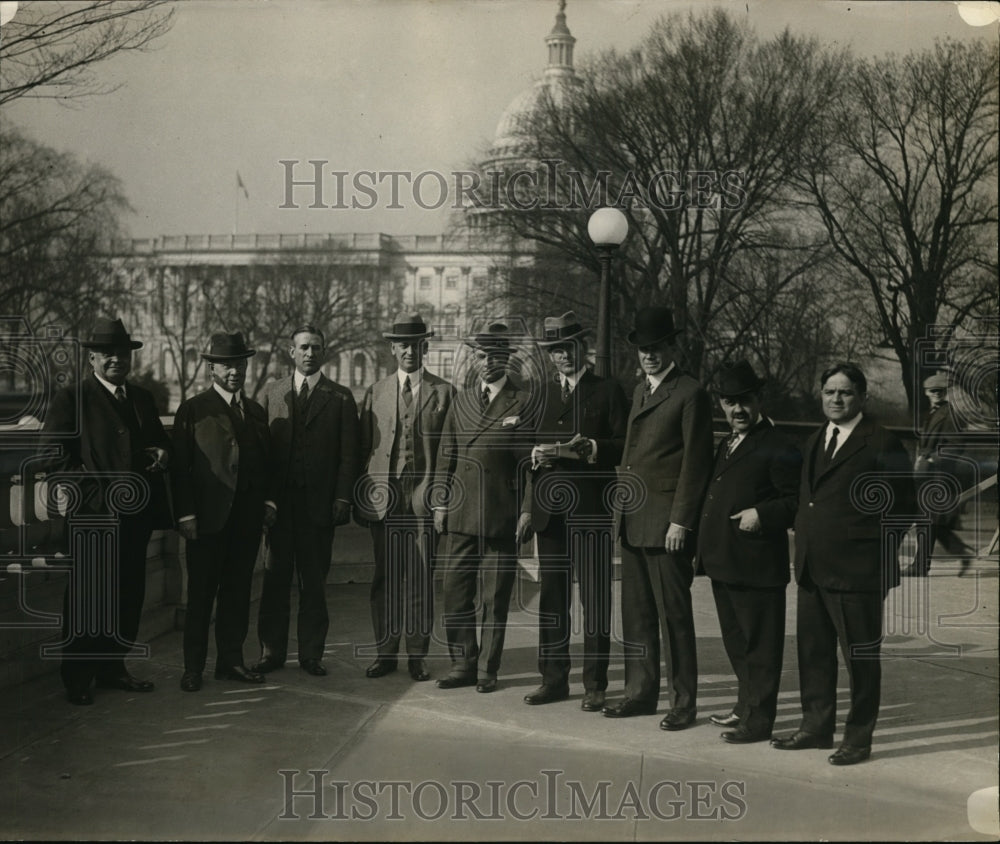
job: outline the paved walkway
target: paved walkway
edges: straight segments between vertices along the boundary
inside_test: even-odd
[[[959,579],[946,563],[937,563],[930,579],[908,581],[894,593],[886,644],[882,710],[871,761],[848,769],[828,765],[825,751],[779,752],[762,743],[738,748],[724,744],[706,716],[730,710],[736,692],[720,640],[708,581],[699,577],[694,588],[701,679],[698,725],[677,734],[658,730],[661,714],[618,721],[580,711],[579,666],[569,702],[527,708],[520,699],[537,685],[533,612],[538,600],[535,584],[521,580],[519,608],[513,612],[498,692],[488,695],[412,682],[405,670],[375,681],[363,677],[369,658],[355,655],[355,644],[370,640],[366,584],[329,586],[333,623],[326,660],[330,676],[313,679],[293,665],[273,674],[267,686],[249,687],[207,679],[202,693],[185,695],[178,687],[182,664],[179,632],[155,639],[149,663],[133,665],[135,674],[157,680],[157,692],[143,696],[99,690],[92,708],[66,705],[55,673],[6,691],[0,706],[0,837],[17,839],[482,840],[997,840],[981,817],[997,819],[998,602],[996,564]],[[794,637],[788,636],[777,732],[794,730],[799,715]],[[610,694],[620,695],[624,671],[619,657],[612,663]],[[436,642],[432,674],[444,675],[443,646]],[[847,704],[846,676],[841,672],[840,719]],[[794,632],[794,589],[789,589],[789,630]]]

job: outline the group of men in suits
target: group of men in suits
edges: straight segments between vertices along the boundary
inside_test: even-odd
[[[499,322],[466,337],[473,369],[461,391],[424,369],[430,331],[418,313],[403,313],[385,334],[398,369],[368,389],[359,412],[349,391],[320,374],[326,340],[316,327],[304,325],[291,335],[292,376],[267,385],[259,404],[243,392],[250,350],[240,334],[216,334],[205,354],[213,385],[179,406],[170,445],[147,392],[126,382],[134,342],[119,321],[100,320],[87,344],[94,373],[82,387],[79,409],[61,392],[46,419],[46,429],[65,432],[79,416],[82,434],[68,439],[66,465],[78,469],[145,473],[152,488],[162,487],[162,470],[170,465],[178,530],[187,540],[188,596],[182,689],[196,692],[202,685],[213,604],[216,612],[216,678],[259,684],[289,658],[290,586],[294,574],[299,588],[298,663],[310,675],[320,676],[329,620],[324,592],[335,528],[354,516],[371,529],[376,563],[370,596],[374,658],[365,675],[375,679],[395,671],[403,644],[412,680],[430,680],[426,660],[433,629],[433,560],[443,569],[443,623],[451,669],[436,683],[444,690],[473,685],[480,694],[496,690],[520,543],[536,536],[540,568],[538,668],[542,685],[523,699],[529,706],[555,703],[569,697],[572,582],[578,581],[583,612],[582,710],[616,718],[656,713],[661,691],[661,640],[672,696],[660,728],[675,732],[696,723],[698,668],[690,585],[696,570],[710,577],[722,636],[739,688],[732,713],[710,716],[730,744],[771,739],[781,673],[790,527],[794,526],[799,678],[803,718],[796,733],[771,741],[780,750],[833,747],[838,647],[844,654],[852,689],[843,742],[828,761],[843,766],[868,759],[879,702],[883,599],[900,577],[882,519],[888,515],[899,532],[914,513],[912,474],[901,441],[862,412],[868,391],[864,374],[853,364],[838,364],[820,377],[825,424],[800,451],[767,419],[760,395],[764,383],[745,360],[725,368],[714,387],[731,433],[714,448],[710,393],[681,369],[671,310],[656,306],[639,310],[629,337],[643,375],[629,404],[620,385],[587,369],[587,331],[572,312],[546,319],[538,345],[547,351],[556,378],[544,384],[516,377],[510,365],[519,336]],[[153,527],[163,524],[162,495],[150,495],[148,506],[121,520],[117,643],[76,638],[67,649],[62,672],[71,703],[91,703],[90,682],[141,692],[153,687],[126,672],[122,657],[137,633],[146,543]],[[622,551],[621,608],[625,671],[624,697],[608,704],[613,548],[620,539]],[[262,657],[250,668],[243,662],[253,568],[263,527],[269,544],[258,626]],[[889,492],[885,512],[862,507],[862,484],[884,484]]]

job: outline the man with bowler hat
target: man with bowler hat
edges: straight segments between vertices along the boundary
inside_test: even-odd
[[[126,668],[124,659],[136,638],[144,599],[147,546],[153,529],[171,525],[163,473],[169,463],[170,444],[150,392],[126,380],[132,365],[132,352],[144,344],[131,338],[120,319],[98,318],[88,339],[80,344],[87,349],[91,372],[76,389],[67,387],[56,393],[46,413],[43,430],[63,446],[63,454],[54,467],[55,471],[81,473],[82,512],[104,514],[111,512],[106,496],[110,485],[123,474],[133,473],[147,492],[140,492],[141,508],[118,516],[116,555],[75,560],[75,565],[87,567],[83,577],[91,585],[91,595],[100,594],[111,583],[115,600],[84,604],[83,596],[69,594],[77,576],[68,583],[63,608],[63,652],[61,674],[70,704],[87,705],[93,702],[91,685],[130,692],[151,692],[154,682],[133,677]],[[71,606],[96,617],[70,619]],[[101,633],[69,633],[80,628]],[[109,618],[117,602],[117,614]]]
[[[434,487],[441,500],[433,500],[435,529],[448,535],[444,564],[444,623],[451,659],[450,673],[436,682],[442,690],[474,685],[479,693],[492,693],[496,688],[517,564],[516,534],[521,486],[535,424],[530,392],[513,383],[506,372],[511,355],[512,334],[505,323],[496,322],[464,340],[473,350],[474,382],[456,395],[443,425]],[[478,639],[475,597],[481,575],[482,623]]]
[[[547,384],[518,529],[521,542],[536,534],[540,569],[538,663],[542,685],[523,699],[531,706],[564,700],[569,694],[572,584],[574,573],[579,584],[584,624],[582,671],[584,694],[580,707],[591,713],[604,709],[610,646],[613,537],[607,494],[622,453],[628,409],[626,394],[616,380],[596,377],[586,365],[587,331],[573,312],[544,319],[544,335],[536,342],[547,351],[557,378]],[[566,513],[565,496],[572,489],[571,511]]]
[[[449,383],[426,370],[424,362],[432,332],[418,312],[398,314],[390,331],[384,332],[398,369],[368,388],[361,405],[361,454],[366,466],[357,488],[356,514],[370,525],[374,548],[375,568],[370,594],[370,606],[377,657],[366,669],[366,676],[375,679],[396,670],[401,637],[405,638],[409,675],[417,682],[431,679],[424,660],[428,652],[433,619],[433,583],[432,579],[433,515],[427,493],[434,475],[441,432],[455,390]]]
[[[622,483],[634,488],[639,500],[632,506],[619,505],[619,527],[622,546],[622,621],[625,652],[625,699],[604,708],[604,716],[617,718],[656,713],[660,691],[660,636],[662,631],[672,692],[672,706],[660,723],[663,730],[684,730],[696,720],[697,654],[690,588],[693,578],[694,533],[712,467],[713,443],[710,399],[702,386],[679,369],[672,312],[663,306],[641,308],[627,340],[636,347],[643,378],[634,393],[619,474]]]
[[[765,380],[758,377],[747,360],[741,360],[720,372],[715,390],[732,432],[719,443],[699,525],[697,549],[698,570],[710,576],[724,646],[738,681],[737,703],[730,715],[709,717],[714,724],[733,728],[721,733],[722,740],[733,745],[769,740],[775,718],[782,666],[786,587],[789,580],[788,530],[796,513],[802,455],[763,413],[761,390]]]
[[[290,594],[293,572],[297,579],[299,599],[297,629],[299,666],[311,676],[324,676],[327,672],[322,662],[329,625],[326,591],[335,528],[349,522],[352,494],[359,467],[357,406],[350,390],[326,377],[320,370],[325,358],[325,337],[317,327],[306,323],[291,332],[289,352],[296,370],[289,376],[267,384],[260,401],[267,414],[271,438],[275,494],[277,498],[277,522],[268,533],[269,551],[266,560],[258,623],[262,654],[254,669],[263,674],[283,667],[287,656],[290,619]]]
[[[245,667],[242,648],[249,628],[249,608],[252,577],[263,526],[273,526],[277,516],[269,487],[270,440],[265,410],[243,392],[248,360],[256,351],[247,348],[242,333],[212,335],[209,351],[201,356],[208,362],[213,386],[179,405],[175,416],[173,437],[175,453],[173,486],[179,533],[186,539],[187,605],[183,639],[184,667],[180,688],[191,693],[201,689],[213,606],[216,611],[215,635],[217,650],[215,678],[247,683],[264,683],[264,676]]]

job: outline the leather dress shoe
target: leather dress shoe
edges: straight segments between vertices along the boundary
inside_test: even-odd
[[[676,731],[685,729],[695,724],[697,712],[693,709],[681,710],[675,709],[668,712],[666,716],[660,722],[659,727],[664,730],[671,731]]]
[[[262,684],[266,682],[266,678],[261,674],[249,670],[243,666],[233,666],[228,669],[220,670],[216,670],[215,674],[215,678],[253,684]]]
[[[843,745],[827,758],[831,765],[843,766],[857,764],[865,761],[870,758],[871,752],[870,747],[855,747]]]
[[[397,664],[395,660],[391,660],[379,658],[374,661],[365,671],[366,677],[371,678],[379,678],[397,670]]]
[[[411,677],[414,681],[421,682],[430,680],[431,676],[427,670],[423,659],[410,659],[408,662],[408,671]]]
[[[93,705],[93,697],[88,687],[87,689],[71,689],[67,690],[66,698],[69,703],[78,706]]]
[[[581,702],[581,710],[588,712],[597,712],[603,710],[605,703],[605,692],[601,690],[586,691]]]
[[[568,687],[551,686],[543,684],[535,691],[524,696],[524,703],[531,705],[541,705],[561,701],[567,699],[569,695]]]
[[[327,676],[327,671],[319,659],[306,659],[301,661],[300,665],[302,669],[312,676]]]
[[[251,670],[257,673],[264,674],[283,668],[284,664],[284,660],[280,660],[276,657],[272,655],[266,655],[258,662],[252,666]]]
[[[651,715],[655,714],[658,705],[657,701],[647,701],[625,698],[616,704],[605,706],[603,710],[603,716],[611,718],[622,718],[643,715]]]
[[[739,725],[740,721],[740,717],[733,710],[731,712],[725,715],[718,715],[714,714],[709,716],[709,721],[716,726],[727,727],[735,727]]]
[[[182,676],[180,686],[181,690],[187,692],[194,692],[199,691],[202,687],[202,674],[199,672],[193,672],[185,671]]]
[[[98,687],[108,689],[116,689],[131,692],[149,692],[153,691],[155,687],[152,681],[138,679],[127,672],[112,678],[98,678],[96,684]]]
[[[497,690],[497,680],[495,679],[484,679],[477,682],[476,687],[476,691],[479,693],[491,693]]]
[[[436,684],[438,688],[445,689],[451,689],[477,685],[476,678],[466,675],[448,675],[437,680]]]
[[[771,730],[752,730],[744,726],[739,726],[732,730],[728,730],[721,733],[722,740],[731,744],[746,744],[764,741],[768,740],[771,736]]]
[[[771,745],[777,749],[786,750],[817,749],[828,749],[833,747],[833,735],[818,735],[802,731],[798,731],[790,736],[771,739]]]

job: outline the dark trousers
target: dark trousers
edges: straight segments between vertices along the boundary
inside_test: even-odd
[[[303,502],[296,502],[294,494],[285,499],[295,504],[279,512],[277,524],[269,530],[269,551],[266,559],[258,622],[258,630],[262,654],[283,663],[287,656],[290,619],[290,591],[294,573],[298,589],[299,603],[297,619],[298,661],[323,658],[329,626],[329,617],[326,598],[326,581],[330,570],[334,527],[318,527],[305,515],[307,511]]]
[[[635,548],[622,539],[622,579],[621,590],[623,634],[625,653],[625,697],[643,701],[658,701],[660,690],[660,636],[662,631],[664,650],[668,656],[667,669],[673,693],[672,709],[691,710],[696,708],[697,688],[697,654],[690,587],[693,580],[693,564],[688,552],[672,553],[660,548]]]
[[[397,494],[392,498],[401,504],[383,520],[371,525],[375,562],[374,573],[370,591],[370,609],[378,656],[383,659],[394,660],[399,652],[401,638],[405,635],[406,650],[410,658],[424,658],[428,652],[433,620],[433,587],[431,561],[432,524],[430,519],[417,516],[412,511],[412,481],[392,479],[391,483]]]
[[[95,547],[84,541],[86,531],[77,535],[77,546],[69,549],[75,570],[70,574],[63,600],[61,677],[67,689],[74,691],[87,689],[95,677],[110,680],[125,673],[124,659],[137,637],[145,591],[147,548],[152,530],[152,520],[148,514],[121,517],[114,539]]]
[[[213,607],[216,615],[215,636],[217,649],[216,672],[244,665],[242,648],[249,629],[249,608],[253,571],[261,537],[261,513],[249,514],[248,508],[235,505],[221,533],[187,541],[186,553],[188,581],[186,614],[183,641],[185,671],[200,673],[206,666],[209,632]]]
[[[571,664],[569,652],[571,625],[572,580],[574,573],[579,584],[584,623],[583,684],[586,691],[604,691],[609,683],[607,679],[610,647],[611,608],[612,524],[568,528],[564,518],[553,516],[545,530],[537,534],[540,571],[539,614],[539,644],[538,667],[544,685],[558,687],[567,687]]]
[[[452,663],[452,674],[469,676],[476,675],[480,679],[495,679],[499,670],[504,643],[509,606],[517,569],[516,543],[512,529],[510,538],[494,538],[450,533],[443,586],[444,612],[443,622]],[[476,591],[481,580],[480,591],[482,610],[480,639],[477,643]]]
[[[837,651],[838,642],[847,668],[850,687],[850,705],[845,724],[843,744],[854,747],[869,747],[879,711],[881,676],[880,653],[882,634],[884,596],[879,592],[836,591],[817,586],[807,579],[798,587],[797,632],[800,695],[803,714],[801,730],[818,735],[832,735],[835,730],[838,662]]]
[[[712,587],[724,646],[738,681],[737,703],[734,710],[741,720],[741,725],[755,732],[771,731],[775,718],[782,666],[785,620],[785,587],[757,587],[728,584],[712,579]]]
[[[926,544],[918,542],[913,564],[915,571],[927,573],[931,566],[931,559],[935,545],[939,542],[948,554],[955,556],[972,555],[973,551],[956,533],[954,529],[958,521],[957,511],[953,514],[942,518],[929,526],[928,540]]]

